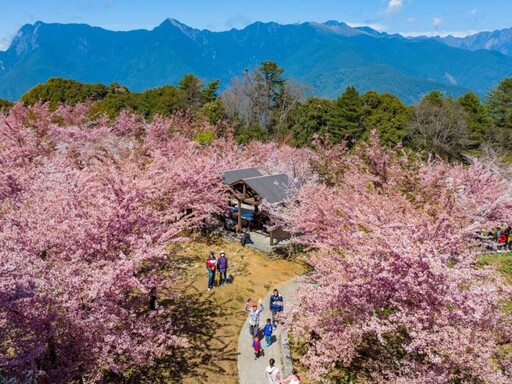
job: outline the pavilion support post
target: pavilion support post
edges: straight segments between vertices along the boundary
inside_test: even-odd
[[[237,224],[238,232],[241,232],[242,230],[242,216],[241,218],[242,211],[242,207],[241,200],[239,199],[237,199],[238,205],[238,220]]]

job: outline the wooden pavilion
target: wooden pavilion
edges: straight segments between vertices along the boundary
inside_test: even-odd
[[[230,196],[237,201],[238,216],[237,221],[237,227],[239,231],[242,227],[242,204],[250,205],[256,211],[264,199],[269,203],[279,203],[285,201],[289,195],[289,177],[285,174],[279,174],[264,176],[256,168],[244,168],[246,169],[230,170],[223,172],[223,183],[230,186]],[[273,245],[275,232],[274,230],[269,232],[270,240],[270,245]]]

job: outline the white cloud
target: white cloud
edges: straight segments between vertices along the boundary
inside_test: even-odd
[[[347,25],[353,28],[358,27],[365,27],[363,26],[369,27],[377,31],[382,32],[386,31],[388,27],[386,25],[374,23],[360,23],[346,22]]]
[[[388,6],[386,10],[386,13],[395,13],[400,11],[403,6],[403,0],[390,0]]]
[[[433,20],[433,25],[436,30],[438,29],[442,22],[442,19],[439,17],[434,17]]]
[[[478,11],[478,9],[477,8],[473,8],[470,12],[471,15],[475,15]]]
[[[7,50],[17,33],[17,30],[16,32],[12,32],[5,36],[0,37],[0,51],[4,51]]]
[[[415,23],[416,21],[417,20],[413,17],[409,17],[405,20],[407,20],[407,22],[411,23]]]
[[[453,85],[458,85],[458,83],[455,77],[449,73],[447,72],[446,72],[444,77]]]

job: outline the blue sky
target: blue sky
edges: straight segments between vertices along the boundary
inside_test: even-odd
[[[0,50],[5,50],[21,26],[35,21],[67,23],[85,23],[113,30],[152,29],[169,17],[195,28],[219,31],[234,28],[242,28],[255,21],[273,21],[284,24],[299,23],[308,21],[323,22],[330,20],[343,21],[353,26],[368,25],[380,31],[410,35],[426,34],[431,35],[451,35],[462,36],[485,30],[492,30],[512,27],[512,0],[0,0]]]

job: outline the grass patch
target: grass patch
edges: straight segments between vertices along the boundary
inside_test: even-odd
[[[496,266],[498,271],[506,278],[509,283],[512,283],[512,252],[497,252],[483,255],[479,257],[479,264],[485,266],[492,265]]]
[[[509,284],[512,284],[512,252],[493,252],[495,253],[486,254],[479,257],[479,264],[485,266],[495,266],[497,269],[503,276]],[[502,345],[501,351],[505,356],[509,356],[512,360],[512,343]],[[512,301],[509,301],[503,304],[503,309],[505,312],[512,313]]]

